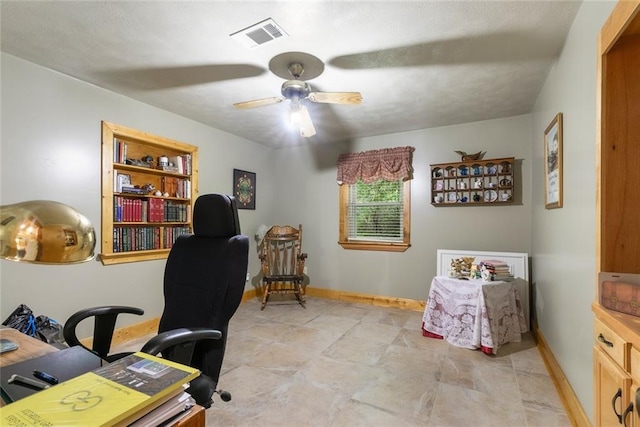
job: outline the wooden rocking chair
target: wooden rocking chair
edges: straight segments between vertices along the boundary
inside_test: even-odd
[[[305,261],[308,255],[302,252],[302,224],[298,229],[288,226],[273,226],[268,230],[263,239],[259,256],[261,262],[263,290],[264,289],[261,310],[264,310],[269,298],[272,293],[287,294],[294,294],[298,302],[305,308],[304,288],[303,283]]]

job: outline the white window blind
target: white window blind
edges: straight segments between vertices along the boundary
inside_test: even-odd
[[[359,180],[356,184],[349,185],[348,218],[348,240],[396,242],[402,242],[404,233],[403,190],[403,184],[402,180],[394,181],[379,180],[368,185]]]

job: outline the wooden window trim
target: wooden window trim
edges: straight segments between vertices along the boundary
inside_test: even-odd
[[[349,196],[349,186],[346,184],[340,185],[340,200],[339,239],[338,243],[345,249],[350,250],[384,251],[393,252],[405,252],[410,246],[410,223],[411,201],[411,181],[407,180],[403,182],[403,212],[404,216],[403,233],[403,242],[379,242],[363,241],[361,242],[348,240],[348,211],[347,207]]]

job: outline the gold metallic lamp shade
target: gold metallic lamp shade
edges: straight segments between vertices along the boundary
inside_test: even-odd
[[[96,241],[94,228],[89,220],[82,214],[70,206],[58,202],[37,200],[39,201],[28,201],[6,206],[0,206],[0,258],[20,262],[24,262],[48,264],[63,264],[84,262],[93,259]]]

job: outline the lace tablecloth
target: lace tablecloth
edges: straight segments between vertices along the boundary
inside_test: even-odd
[[[438,275],[432,281],[423,317],[423,335],[428,337],[443,338],[453,345],[471,349],[479,349],[488,354],[496,354],[499,347],[509,342],[520,342],[522,333],[528,331],[517,287],[511,282],[498,281],[484,282],[480,280],[460,280]]]

